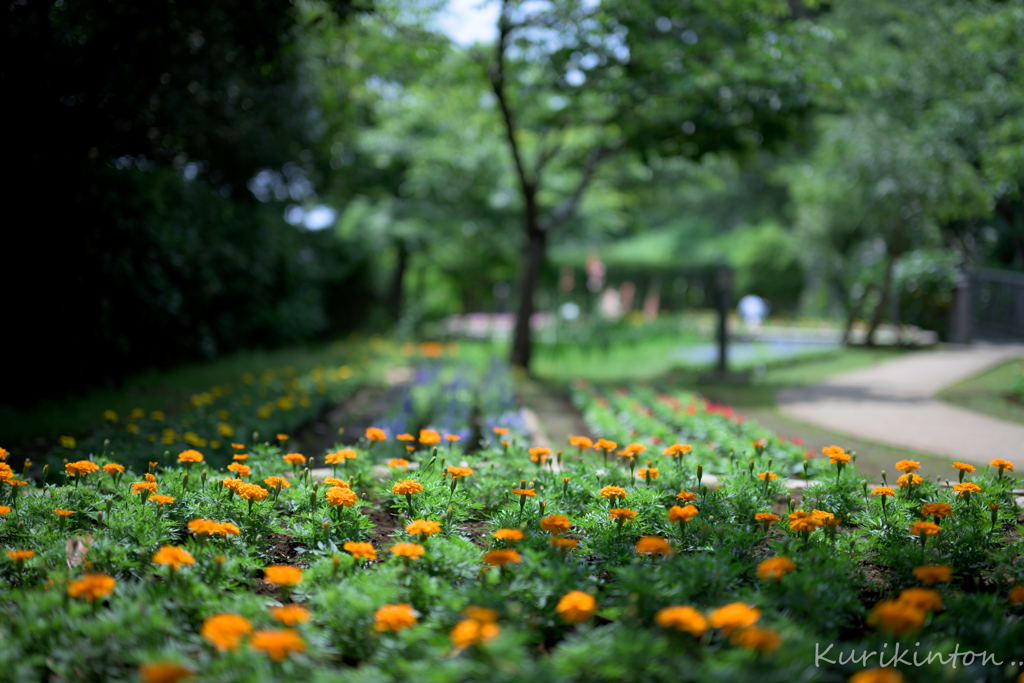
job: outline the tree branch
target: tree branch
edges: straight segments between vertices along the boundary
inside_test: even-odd
[[[610,147],[600,146],[591,153],[584,165],[582,175],[579,182],[573,192],[560,203],[558,207],[553,210],[541,227],[545,231],[552,231],[573,215],[586,189],[590,183],[601,161],[606,157],[624,148],[622,142]]]
[[[516,137],[516,130],[513,115],[510,108],[505,87],[505,54],[508,38],[512,28],[507,15],[508,0],[503,0],[499,20],[499,36],[496,42],[496,59],[490,70],[489,76],[492,87],[498,101],[502,114],[507,137],[517,173],[524,194],[530,194],[535,191],[536,181],[529,177],[524,166],[521,154]]]

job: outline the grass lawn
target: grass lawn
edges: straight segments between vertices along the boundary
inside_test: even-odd
[[[994,417],[1024,424],[1024,403],[1016,399],[1013,392],[1024,367],[1024,359],[1017,358],[999,365],[949,387],[940,392],[938,396],[946,401],[968,409],[988,414]]]

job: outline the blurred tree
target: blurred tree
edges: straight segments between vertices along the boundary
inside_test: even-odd
[[[544,3],[503,0],[498,21],[498,36],[489,60],[489,74],[516,176],[524,237],[517,316],[511,355],[512,364],[528,369],[531,356],[530,320],[534,309],[533,296],[551,234],[570,221],[604,160],[627,149],[643,158],[681,156],[695,158],[714,152],[741,154],[780,143],[795,131],[807,110],[816,66],[800,59],[803,42],[815,39],[806,20],[794,20],[787,2],[731,0],[727,2],[614,1],[596,4],[579,0],[555,0]]]

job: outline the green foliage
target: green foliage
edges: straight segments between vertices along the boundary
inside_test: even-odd
[[[778,224],[768,223],[736,231],[729,239],[735,246],[730,259],[736,271],[735,291],[737,295],[754,294],[766,299],[771,303],[773,312],[795,310],[805,283],[805,265],[798,239]]]

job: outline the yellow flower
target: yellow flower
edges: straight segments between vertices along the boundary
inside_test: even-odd
[[[343,549],[348,552],[356,559],[367,559],[372,561],[377,559],[377,555],[376,551],[370,543],[362,542],[356,542],[348,541],[343,544]]]
[[[848,454],[840,447],[833,445],[822,449],[822,453],[828,456],[831,464],[848,464],[852,457]]]
[[[203,455],[195,450],[189,449],[179,454],[178,458],[178,462],[191,463],[203,462]]]
[[[69,449],[73,449],[76,445],[76,441],[73,437],[69,436],[60,436],[60,442],[62,447]]]
[[[652,480],[658,478],[660,473],[658,468],[639,468],[636,472],[636,477],[640,479],[646,479],[649,471],[650,477]]]
[[[709,618],[709,623],[712,627],[720,629],[726,635],[730,634],[734,629],[751,627],[760,618],[760,610],[741,602],[734,602],[713,610]]]
[[[326,485],[333,487],[335,486],[347,489],[350,489],[350,485],[347,481],[334,477],[326,477],[323,482]]]
[[[375,612],[374,617],[374,627],[378,632],[391,631],[396,632],[416,625],[417,619],[415,613],[410,605],[406,603],[384,605]]]
[[[898,478],[897,482],[900,487],[906,487],[909,485],[919,485],[923,483],[923,478],[916,474],[910,473],[902,475]]]
[[[437,431],[430,429],[421,429],[419,435],[419,441],[421,445],[431,445],[439,443],[441,439],[440,435]]]
[[[617,443],[613,441],[607,440],[601,437],[598,441],[594,443],[594,448],[597,450],[611,451],[617,448]]]
[[[918,631],[923,624],[927,613],[910,603],[897,600],[890,600],[877,603],[867,618],[867,623],[884,631],[891,632],[897,637],[901,637],[905,634]]]
[[[599,492],[599,496],[606,498],[616,498],[620,497],[624,498],[626,495],[626,491],[621,487],[609,485],[602,488]]]
[[[789,524],[791,529],[798,532],[812,532],[823,524],[823,520],[815,516],[811,513],[801,510],[797,510],[790,514],[789,519]]]
[[[990,466],[998,468],[1001,474],[1004,470],[1014,471],[1013,463],[1006,460],[997,458],[992,460],[989,464]]]
[[[302,581],[302,570],[298,568],[286,565],[271,565],[264,568],[264,580],[271,585],[280,586],[294,586]]]
[[[913,473],[920,469],[921,465],[919,461],[903,460],[897,462],[895,466],[898,471],[905,473]]]
[[[522,531],[518,529],[501,528],[495,531],[492,535],[499,540],[512,541],[518,541],[523,539],[524,535]]]
[[[307,645],[298,632],[292,629],[275,630],[271,629],[255,631],[249,643],[250,648],[254,650],[264,652],[277,662],[282,662],[291,652],[304,652]]]
[[[553,535],[558,535],[567,532],[571,525],[567,517],[560,515],[551,515],[544,518],[540,521],[540,525],[541,529],[548,532]]]
[[[425,548],[421,545],[410,543],[398,543],[391,547],[390,551],[393,555],[408,558],[411,560],[417,560],[425,554]]]
[[[562,597],[557,604],[556,611],[566,623],[573,624],[581,623],[588,620],[597,610],[597,603],[593,596],[585,592],[576,590],[569,592]]]
[[[116,422],[118,419],[118,414],[114,411],[109,409],[104,411],[103,416],[104,420],[111,422]]]
[[[73,462],[65,464],[65,471],[71,476],[90,474],[99,470],[99,466],[87,460],[80,460],[82,461]]]
[[[692,445],[675,443],[663,449],[662,456],[668,456],[679,457],[692,451]]]
[[[441,531],[440,523],[435,521],[430,520],[416,519],[405,527],[406,532],[410,535],[415,536],[420,536],[421,539],[435,534]]]
[[[781,580],[783,575],[795,570],[796,566],[788,557],[782,556],[778,556],[773,558],[767,559],[758,564],[757,571],[760,578],[765,581],[770,580]]]
[[[645,445],[638,443],[629,443],[623,450],[623,455],[630,457],[634,457],[646,451],[648,449]]]
[[[176,663],[168,662],[151,662],[139,666],[138,672],[140,680],[144,683],[177,683],[182,680],[193,677],[194,673],[185,666]]]
[[[895,491],[890,487],[884,487],[883,486],[872,488],[871,495],[876,496],[891,497],[895,497]]]
[[[273,618],[287,626],[293,626],[298,623],[304,623],[309,622],[311,617],[308,609],[299,605],[291,604],[290,605],[269,607],[269,610]]]
[[[122,465],[114,463],[110,463],[103,466],[103,470],[108,474],[112,476],[118,473],[126,471]]]
[[[68,587],[68,596],[75,598],[82,598],[93,604],[97,598],[105,597],[110,594],[113,590],[116,584],[115,580],[111,576],[101,573],[94,573],[92,574],[85,574],[81,579],[71,582]]]
[[[688,606],[671,606],[659,610],[655,615],[655,622],[664,628],[670,628],[689,633],[699,639],[708,628],[708,621],[698,610]]]
[[[135,482],[131,484],[131,492],[134,494],[138,494],[146,491],[150,493],[156,492],[157,488],[157,484],[153,482]]]
[[[241,477],[245,477],[250,475],[251,471],[250,467],[246,465],[242,464],[238,462],[233,462],[228,464],[226,470],[236,473],[237,476]]]
[[[510,563],[521,563],[521,557],[518,552],[512,549],[499,549],[486,552],[482,558],[485,563],[492,566],[504,566]]]
[[[370,442],[383,441],[387,439],[385,432],[381,429],[374,427],[370,427],[366,429],[365,436]]]
[[[972,494],[977,494],[981,493],[981,488],[974,484],[969,482],[965,483],[953,484],[953,490],[962,497],[968,497]]]
[[[188,552],[182,548],[173,546],[162,546],[160,550],[152,557],[153,564],[169,565],[175,570],[179,569],[182,564],[194,564],[194,557]]]
[[[304,464],[306,460],[305,456],[300,453],[290,453],[283,456],[282,457],[285,462],[291,465],[299,465]]]
[[[463,479],[473,475],[473,470],[468,467],[448,466],[446,472],[453,480]]]
[[[577,436],[569,435],[569,444],[574,447],[581,448],[593,448],[593,443],[590,438],[583,436]]]
[[[957,469],[967,473],[973,473],[976,468],[972,465],[958,462],[954,462],[952,466]]]
[[[635,548],[637,553],[643,555],[657,555],[670,556],[673,552],[669,543],[664,538],[653,536],[643,536],[636,543]]]
[[[218,651],[233,651],[238,647],[244,636],[253,632],[251,624],[248,620],[241,616],[233,614],[219,613],[205,619],[200,631],[200,635],[214,646]]]

